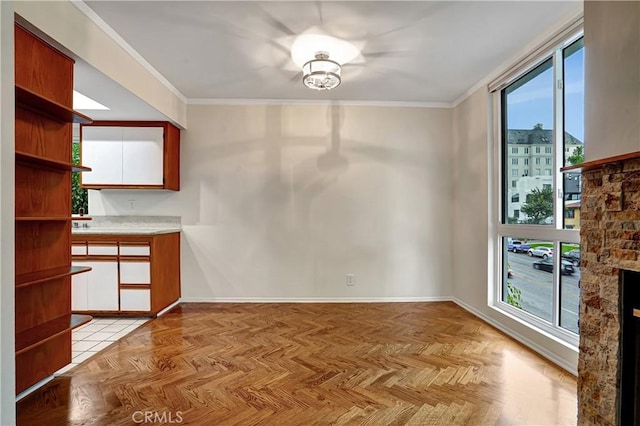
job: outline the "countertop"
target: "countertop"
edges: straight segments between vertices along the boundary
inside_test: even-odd
[[[172,216],[92,216],[90,220],[81,220],[73,221],[72,231],[72,235],[157,235],[177,232],[181,232],[181,218]]]
[[[146,228],[124,227],[93,227],[85,228],[79,227],[81,228],[72,228],[72,235],[157,235],[177,232],[181,232],[181,228]]]

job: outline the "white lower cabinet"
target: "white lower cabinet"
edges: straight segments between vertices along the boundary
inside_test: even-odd
[[[72,311],[84,311],[88,310],[88,279],[89,275],[92,271],[86,273],[78,274],[72,276],[72,288],[71,292],[72,296]],[[73,266],[88,267],[92,266],[91,262],[72,262]]]
[[[119,305],[118,261],[87,261],[85,262],[73,262],[73,266],[90,266],[92,270],[84,274],[74,275],[72,278],[72,310],[77,311],[119,311]]]
[[[121,310],[126,311],[148,311],[151,309],[150,300],[150,289],[121,289],[120,294]]]
[[[92,268],[90,272],[72,276],[72,310],[76,312],[107,316],[118,315],[154,316],[180,299],[180,234],[176,232],[154,235],[136,235],[72,234],[73,249],[72,262],[74,266],[86,266]]]

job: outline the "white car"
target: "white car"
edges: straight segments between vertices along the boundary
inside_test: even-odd
[[[540,246],[538,247],[532,248],[527,251],[528,255],[530,256],[543,257],[541,258],[546,259],[549,257],[553,256],[553,249],[552,249],[548,247]]]

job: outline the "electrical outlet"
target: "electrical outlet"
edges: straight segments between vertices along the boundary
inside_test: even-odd
[[[354,286],[355,284],[355,275],[353,274],[347,274],[346,277],[346,285],[349,286]]]

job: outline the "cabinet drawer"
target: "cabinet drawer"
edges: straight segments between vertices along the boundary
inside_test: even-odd
[[[88,244],[88,255],[111,255],[118,256],[118,249],[117,245],[108,245],[92,244]]]
[[[120,256],[150,256],[150,247],[147,245],[124,245],[120,244]]]
[[[126,260],[128,261],[120,261],[120,284],[150,284],[151,280],[150,275],[150,263],[146,261],[139,262]]]
[[[74,255],[87,255],[87,246],[84,244],[73,244],[71,248],[71,254]]]
[[[150,289],[120,289],[120,307],[122,311],[150,311]]]

